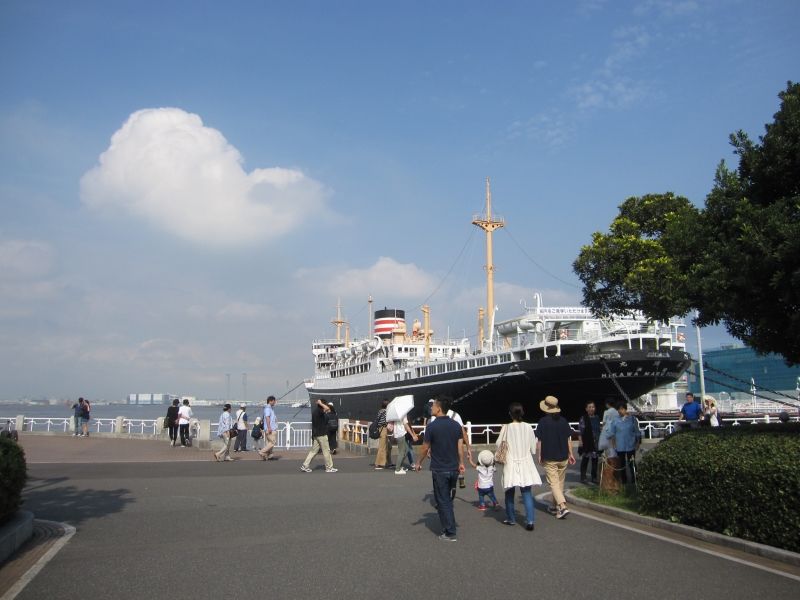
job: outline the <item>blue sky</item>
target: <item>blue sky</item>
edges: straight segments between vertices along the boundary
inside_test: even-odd
[[[539,290],[548,304],[575,304],[581,292],[570,265],[595,230],[606,230],[620,203],[631,195],[675,191],[702,206],[721,158],[735,164],[727,136],[740,128],[757,137],[778,108],[777,93],[798,76],[800,3],[674,0],[486,3],[482,2],[50,2],[1,0],[0,22],[0,398],[53,396],[119,399],[131,392],[165,392],[224,398],[226,372],[235,383],[247,372],[249,399],[280,393],[312,372],[310,340],[329,336],[338,297],[355,334],[367,331],[367,294],[380,306],[405,308],[411,321],[427,300],[437,336],[475,336],[477,307],[484,304],[483,241],[470,219],[483,208],[485,177],[491,177],[495,210],[509,225],[495,235],[498,318],[510,317]],[[704,348],[727,341],[720,329],[704,330]]]

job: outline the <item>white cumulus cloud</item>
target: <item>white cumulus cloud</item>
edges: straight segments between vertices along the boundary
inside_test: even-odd
[[[428,295],[436,288],[438,280],[412,263],[400,263],[389,257],[380,257],[373,265],[365,268],[345,268],[338,270],[328,267],[321,269],[304,269],[297,272],[296,277],[326,291],[331,297],[344,296],[352,298],[365,298],[370,294],[381,302],[391,301],[391,298],[420,298]]]
[[[199,116],[177,108],[157,108],[136,111],[112,137],[110,146],[99,158],[99,163],[81,178],[81,198],[87,206],[97,209],[121,209],[184,239],[208,244],[233,245],[274,238],[287,234],[307,220],[325,213],[326,191],[321,184],[297,170],[277,167],[255,169],[247,173],[243,168],[241,155],[218,130],[205,126]]]

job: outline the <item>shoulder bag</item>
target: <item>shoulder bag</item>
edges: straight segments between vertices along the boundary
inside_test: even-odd
[[[506,440],[507,436],[507,426],[504,426],[501,435],[502,439],[498,448],[495,453],[494,457],[495,463],[500,464],[505,464],[506,462],[508,450],[509,449],[508,444]]]

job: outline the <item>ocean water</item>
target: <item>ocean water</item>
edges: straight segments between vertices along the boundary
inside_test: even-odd
[[[165,416],[167,411],[167,405],[129,405],[123,404],[105,405],[93,404],[91,414],[92,418],[115,418],[121,416],[132,419],[155,419]],[[71,405],[46,405],[14,403],[10,404],[0,404],[0,424],[5,423],[6,419],[22,415],[29,417],[46,418],[70,417],[74,414]],[[275,410],[279,422],[305,422],[310,421],[310,408],[293,408],[289,406],[276,405]],[[214,422],[218,420],[222,410],[221,406],[200,406],[192,407],[193,414],[198,419],[208,419]],[[247,406],[247,413],[250,421],[254,421],[256,417],[262,415],[263,404],[253,404]],[[232,403],[232,410],[233,414],[238,409],[238,405]]]

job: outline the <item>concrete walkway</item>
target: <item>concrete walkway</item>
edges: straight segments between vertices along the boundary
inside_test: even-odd
[[[396,476],[390,471],[373,471],[368,457],[336,457],[337,474],[325,474],[317,457],[313,474],[299,472],[298,452],[277,461],[243,460],[225,464],[185,457],[197,451],[147,446],[158,442],[107,440],[55,439],[29,437],[21,441],[31,460],[24,507],[41,519],[73,525],[77,532],[22,590],[17,598],[209,598],[235,595],[277,598],[370,598],[400,595],[473,598],[512,598],[545,597],[636,599],[684,598],[725,599],[752,597],[795,598],[800,594],[800,569],[732,551],[701,548],[696,541],[640,526],[621,525],[612,518],[580,507],[562,522],[537,509],[536,531],[501,525],[505,512],[480,512],[475,508],[474,472],[468,473],[468,485],[457,497],[458,543],[438,542],[439,523],[430,498],[431,479],[428,472]],[[13,562],[0,568],[0,579]]]

